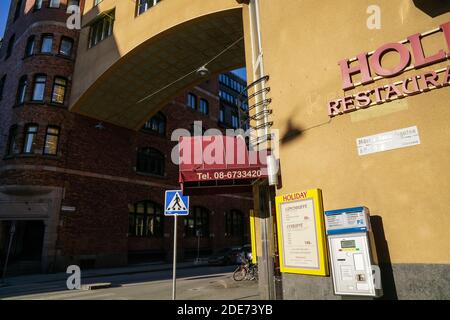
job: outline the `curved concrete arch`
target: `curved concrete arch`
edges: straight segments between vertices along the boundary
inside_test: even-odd
[[[233,0],[192,0],[187,6],[185,0],[164,0],[136,18],[134,1],[105,0],[96,7],[86,7],[83,22],[84,26],[80,39],[71,97],[70,109],[75,112],[107,122],[132,129],[139,129],[146,120],[183,90],[204,80],[192,72],[215,57],[225,49],[231,47],[207,66],[212,74],[246,65],[243,35],[242,5]],[[99,15],[109,14],[115,9],[115,21],[113,35],[88,50],[89,26]],[[138,102],[150,95],[145,101]]]

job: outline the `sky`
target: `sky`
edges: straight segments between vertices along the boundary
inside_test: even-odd
[[[242,69],[237,69],[232,71],[233,73],[246,80],[247,79],[246,74],[246,68],[240,68]]]
[[[11,0],[0,0],[0,39],[3,38],[4,33],[6,25],[8,15],[9,11],[9,8]]]

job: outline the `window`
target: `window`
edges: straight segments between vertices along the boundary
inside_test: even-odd
[[[240,211],[236,210],[230,210],[232,211],[226,213],[225,218],[225,236],[243,236],[244,230],[243,225],[244,227],[244,217],[242,213]]]
[[[53,40],[53,36],[51,35],[44,35],[42,36],[41,45],[41,53],[50,53],[52,52]]]
[[[18,0],[17,3],[14,17],[14,21],[16,21],[19,17],[21,12],[22,6],[22,0]]]
[[[143,13],[153,6],[157,4],[157,3],[161,1],[162,0],[138,0],[138,14],[136,15],[139,15]]]
[[[30,36],[27,41],[26,49],[25,50],[25,57],[28,57],[34,54],[35,40],[35,36]]]
[[[59,54],[66,56],[71,56],[72,52],[73,44],[73,40],[69,38],[63,37],[60,43]]]
[[[159,112],[144,124],[143,130],[157,133],[160,135],[165,135],[166,127],[166,119],[164,115],[160,112]]]
[[[44,99],[45,88],[46,80],[46,76],[44,75],[36,75],[34,78],[34,83],[32,99],[34,101],[42,102]]]
[[[209,106],[208,101],[204,99],[200,99],[200,107],[199,109],[201,113],[207,115],[209,112]]]
[[[50,0],[49,5],[50,8],[59,8],[60,6],[60,0]]]
[[[0,79],[0,99],[1,101],[3,97],[3,93],[6,81],[6,75],[2,75],[4,76]]]
[[[55,77],[53,85],[51,102],[55,103],[62,104],[64,103],[67,86],[67,81],[65,78],[59,77]]]
[[[19,153],[17,142],[18,134],[18,127],[19,126],[15,125],[11,127],[9,131],[8,141],[6,153],[7,156],[13,155]]]
[[[15,34],[13,34],[10,38],[8,44],[6,53],[5,60],[9,58],[11,55],[15,40]]]
[[[209,237],[209,210],[205,208],[201,207],[195,207],[191,210],[191,214],[184,219],[184,231],[186,237],[192,237],[197,235],[197,231],[199,231],[202,237]]]
[[[231,124],[234,129],[238,128],[239,126],[239,121],[237,115],[233,114],[232,117],[232,122]]]
[[[46,155],[55,155],[57,154],[59,141],[60,130],[58,127],[52,126],[48,126],[46,131],[44,147],[43,154]]]
[[[197,105],[197,98],[194,94],[190,93],[188,93],[187,100],[187,106],[193,109],[196,109]]]
[[[101,41],[112,35],[114,20],[114,16],[115,14],[113,10],[112,12],[106,14],[93,23],[90,29],[90,34],[89,47],[95,46],[97,44]]]
[[[27,87],[28,85],[27,76],[22,76],[19,81],[18,89],[17,92],[17,96],[16,100],[17,104],[22,104],[25,102],[26,96]]]
[[[157,175],[162,176],[164,175],[165,165],[165,158],[163,154],[157,150],[153,148],[143,148],[138,150],[137,157],[137,164],[136,169],[138,172],[145,173],[153,174]]]
[[[129,236],[148,237],[162,237],[164,233],[164,217],[163,210],[162,206],[154,202],[150,201],[142,201],[129,206]]]
[[[36,143],[36,137],[38,129],[38,126],[35,124],[27,124],[25,127],[24,143],[23,148],[23,153],[31,154],[35,152],[34,151]]]
[[[34,9],[35,10],[40,10],[42,7],[43,0],[35,0]]]
[[[224,115],[225,111],[223,107],[221,107],[219,113],[219,122],[222,123],[224,122]]]

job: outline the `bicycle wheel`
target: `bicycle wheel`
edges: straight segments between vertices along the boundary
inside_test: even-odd
[[[240,266],[234,271],[233,275],[233,279],[236,281],[243,281],[241,280],[245,279],[247,272],[246,268],[242,267],[244,266]]]

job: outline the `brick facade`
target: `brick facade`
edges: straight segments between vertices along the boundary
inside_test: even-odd
[[[24,0],[20,17],[13,21],[17,1],[13,0],[3,45],[0,52],[0,78],[6,74],[6,81],[0,106],[0,152],[2,156],[0,164],[0,220],[43,220],[46,228],[44,237],[41,271],[63,270],[69,264],[79,264],[94,267],[103,267],[127,264],[130,254],[140,253],[147,258],[171,258],[173,219],[165,218],[162,237],[135,237],[128,235],[129,207],[140,201],[147,200],[163,205],[164,190],[178,187],[178,167],[172,163],[170,155],[175,142],[170,141],[170,133],[177,128],[189,128],[194,121],[202,121],[205,128],[218,127],[219,105],[217,75],[202,84],[183,93],[161,110],[166,118],[166,134],[162,136],[155,133],[133,131],[105,123],[98,127],[98,121],[72,113],[67,110],[79,31],[66,29],[65,24],[67,17],[64,0],[60,9],[48,8],[48,1],[44,1],[43,9],[33,11],[34,0]],[[209,237],[201,237],[200,246],[205,253],[214,251],[227,246],[249,243],[248,213],[253,203],[250,195],[241,195],[197,196],[191,198],[191,207],[200,206],[209,210]],[[136,172],[137,150],[144,147],[155,148],[165,155],[165,172],[163,177]],[[28,123],[38,124],[34,153],[6,155],[9,130],[12,125],[18,125],[17,149],[22,151],[24,139],[23,128]],[[225,237],[225,214],[233,209],[240,210],[244,215],[244,232],[241,236]],[[57,155],[43,155],[46,128],[49,124],[61,128]],[[56,75],[69,80],[64,105],[51,104],[53,80]],[[197,249],[197,239],[184,236],[184,223],[181,218],[178,229],[181,259]],[[43,103],[31,103],[34,74],[43,74],[47,76]],[[186,106],[188,91],[209,102],[209,114],[205,115]],[[58,54],[60,39],[64,36],[74,40],[72,55],[68,58]],[[53,34],[52,54],[38,54],[42,34]],[[28,77],[25,103],[17,105],[16,100],[19,79],[24,75]],[[24,58],[27,41],[33,34],[37,40],[33,56]],[[9,39],[14,33],[16,37],[11,56],[5,60]],[[64,207],[72,208],[65,211]]]

